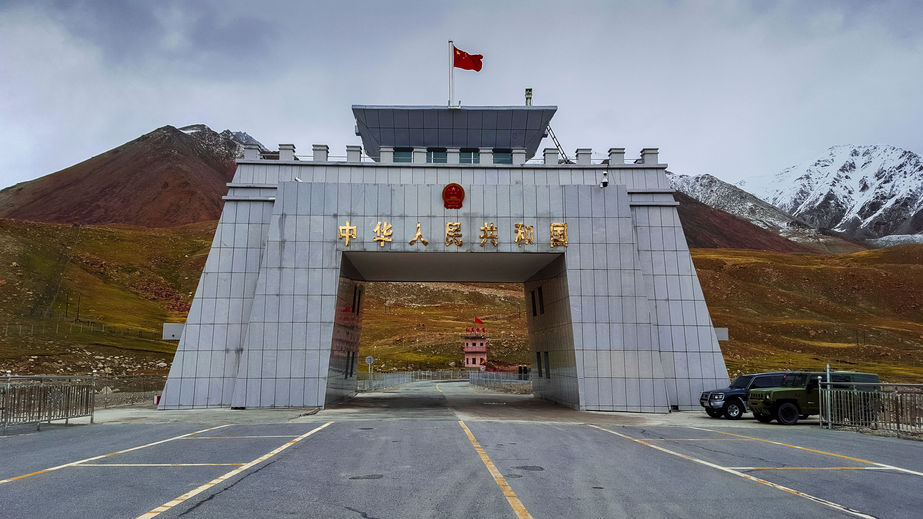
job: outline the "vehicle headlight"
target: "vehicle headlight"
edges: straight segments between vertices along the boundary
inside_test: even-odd
[[[725,396],[724,393],[715,393],[712,395],[712,399],[715,400],[723,400]]]
[[[764,395],[764,399],[766,400],[770,400],[770,393],[769,395],[768,393]]]

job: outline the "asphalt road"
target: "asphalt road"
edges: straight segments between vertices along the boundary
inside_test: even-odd
[[[130,411],[99,413],[99,424],[44,427],[42,431],[0,437],[0,517],[276,517],[365,518],[457,517],[471,518],[672,517],[919,517],[923,504],[923,443],[826,430],[809,425],[791,427],[710,419],[700,412],[650,416],[577,412],[521,395],[508,395],[472,389],[467,383],[415,383],[388,392],[364,394],[354,400],[305,417],[303,412],[207,410],[182,412]]]

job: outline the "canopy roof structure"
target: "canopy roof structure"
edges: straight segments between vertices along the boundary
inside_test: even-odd
[[[378,106],[354,105],[352,109],[356,122],[357,132],[369,157],[378,161],[380,147],[411,148],[526,149],[526,160],[534,156],[557,107],[553,106],[480,106],[462,107],[432,106]]]

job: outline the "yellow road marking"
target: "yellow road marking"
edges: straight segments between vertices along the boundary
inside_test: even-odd
[[[6,479],[0,480],[0,484],[6,483],[61,469],[104,458],[137,450],[192,436],[201,433],[229,426],[234,424],[227,424],[219,426],[213,427],[190,433],[185,434],[135,447],[114,452],[77,461],[45,469],[22,475]]]
[[[532,517],[518,498],[502,475],[487,455],[470,430],[463,421],[457,422],[465,432],[469,440],[475,449],[484,464],[500,488],[517,517],[521,519],[532,519]]]
[[[740,438],[754,440],[781,446],[788,447],[804,451],[836,457],[889,469],[919,476],[923,476],[923,472],[915,471],[859,458],[799,446],[765,439],[756,437],[742,435],[716,430],[694,427],[690,427],[694,429],[732,436]]]
[[[443,392],[439,386],[439,384],[435,384],[435,388],[436,388],[438,392],[442,393]]]
[[[334,423],[330,421],[314,429],[291,440],[279,447],[265,454],[190,491],[148,512],[138,516],[138,519],[145,519],[154,517],[201,493],[218,484],[256,465],[273,457],[286,449]]]
[[[80,467],[188,467],[211,466],[241,466],[245,463],[131,463],[127,464],[91,463],[82,463],[75,466]]]
[[[589,426],[660,451],[678,457],[722,471],[752,481],[810,500],[837,510],[845,512],[854,516],[869,519],[874,519],[874,517],[824,499],[792,489],[788,487],[746,474],[734,469],[720,466],[698,458],[671,450],[665,448],[615,431],[594,425],[588,424]]]

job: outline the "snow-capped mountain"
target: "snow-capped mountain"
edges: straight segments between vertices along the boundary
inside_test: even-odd
[[[709,174],[704,174],[691,176],[667,173],[674,189],[714,209],[728,213],[769,231],[779,236],[821,252],[851,252],[863,249],[859,245],[822,233],[807,223],[762,200],[738,187],[723,181]]]
[[[842,145],[832,147],[818,159],[787,168],[778,174],[739,182],[739,186],[765,201],[819,229],[829,229],[856,238],[878,238],[889,235],[923,233],[923,159],[915,153],[891,146],[879,145],[860,146]]]
[[[744,219],[762,228],[784,234],[784,230],[795,230],[799,233],[811,229],[809,225],[780,210],[738,187],[723,181],[709,174],[691,176],[668,173],[668,177],[671,181],[674,189],[681,192],[702,203]]]
[[[213,130],[204,124],[194,124],[178,128],[182,132],[195,137],[207,146],[212,147],[214,151],[227,154],[228,157],[232,159],[241,156],[244,145],[255,145],[259,147],[261,151],[269,151],[260,142],[245,132],[239,131],[233,132],[227,129],[219,133]]]

